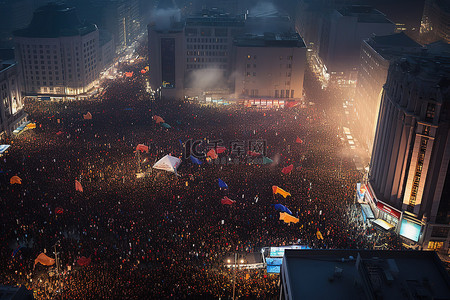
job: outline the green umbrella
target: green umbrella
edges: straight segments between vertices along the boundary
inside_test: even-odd
[[[162,123],[162,125],[163,127],[168,129],[172,127],[170,125],[166,123]]]

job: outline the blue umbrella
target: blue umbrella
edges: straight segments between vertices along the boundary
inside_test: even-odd
[[[288,214],[293,215],[291,211],[288,208],[281,204],[276,204],[275,203],[274,208],[277,210],[288,213]]]
[[[190,158],[192,163],[200,165],[202,164],[202,161],[195,157],[191,155]]]
[[[228,185],[222,180],[221,180],[219,177],[218,182],[220,188],[228,189]]]

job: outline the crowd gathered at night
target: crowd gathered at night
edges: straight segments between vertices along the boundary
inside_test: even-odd
[[[80,101],[58,102],[27,100],[26,110],[36,127],[8,141],[11,145],[8,153],[1,158],[0,171],[0,229],[0,283],[9,285],[22,284],[35,291],[36,299],[204,299],[231,298],[233,271],[224,266],[223,257],[229,253],[258,252],[264,247],[298,244],[320,249],[374,248],[374,236],[357,224],[359,218],[353,209],[356,185],[363,175],[356,170],[348,147],[339,137],[342,130],[334,119],[333,108],[320,103],[319,91],[310,90],[310,102],[290,108],[262,110],[235,105],[215,107],[171,99],[152,99],[145,89],[146,75],[139,72],[142,66],[128,66],[127,71],[134,71],[133,76],[111,80],[104,85],[105,91],[99,98]],[[242,298],[274,299],[279,293],[279,276],[269,274],[263,269],[237,271],[236,294]],[[202,140],[201,149],[207,149],[208,142],[220,140],[226,150],[216,159],[196,164],[184,155],[187,140]],[[271,164],[248,163],[248,141],[265,141],[266,156],[274,160]],[[42,252],[53,258],[56,243],[62,275],[48,276],[49,267],[34,263],[34,259]],[[151,169],[152,165],[166,154],[183,159],[177,174]],[[280,213],[274,209],[274,204],[285,205],[300,222],[288,224],[279,219]],[[245,142],[243,151],[234,154],[229,144],[236,140]],[[285,198],[271,190],[274,184],[292,194]],[[161,116],[171,128],[165,128],[153,120],[155,115]],[[137,144],[148,145],[149,153],[136,153]],[[76,261],[81,257],[89,258],[91,262],[81,267]],[[235,201],[232,205],[223,205],[220,200],[225,196]],[[294,168],[287,175],[281,172],[282,168],[292,164]],[[21,184],[9,184],[12,176],[21,177]],[[219,188],[218,178],[227,183],[228,189]],[[82,183],[83,191],[76,191],[74,181]],[[142,179],[135,176],[138,171],[147,173]],[[388,241],[392,247],[398,247],[398,241]],[[92,120],[82,117],[88,112],[92,115]],[[319,230],[324,239],[317,237]]]

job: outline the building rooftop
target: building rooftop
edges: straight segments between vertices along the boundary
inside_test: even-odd
[[[373,36],[366,41],[377,53],[381,55],[384,59],[389,60],[393,58],[402,56],[410,52],[419,52],[424,48],[420,44],[416,42],[406,35],[404,32],[394,34],[381,36]]]
[[[362,5],[353,5],[351,6],[345,6],[337,10],[342,16],[357,17],[358,22],[363,23],[392,23],[384,14],[370,6]]]
[[[226,27],[230,26],[231,27],[240,27],[245,25],[245,19],[243,15],[230,15],[229,13],[225,13],[217,9],[212,9],[205,9],[198,13],[190,16],[186,18],[186,26],[210,26],[219,27],[221,26]]]
[[[15,36],[35,38],[53,38],[65,36],[70,36],[85,35],[98,29],[97,26],[93,24],[82,24],[77,15],[75,8],[71,7],[71,8],[61,4],[49,3],[48,4],[37,9],[34,13],[32,21],[26,28],[17,30],[14,33]]]
[[[419,251],[394,251],[372,250],[286,250],[282,266],[282,277],[288,287],[290,299],[382,299],[386,300],[417,299],[450,299],[450,281],[449,276],[435,252]]]
[[[239,47],[296,47],[301,48],[306,47],[304,42],[300,35],[294,32],[280,33],[268,33],[267,31],[264,35],[260,35],[248,34],[236,37],[234,41],[234,44]]]

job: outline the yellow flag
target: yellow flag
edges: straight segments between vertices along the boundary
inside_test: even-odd
[[[288,192],[282,189],[277,186],[272,186],[273,192],[275,194],[279,194],[283,196],[285,199],[287,196],[291,196],[292,195]]]
[[[280,212],[280,220],[282,220],[286,223],[298,223],[299,221],[299,219],[292,216],[287,213],[283,212]]]
[[[318,230],[317,229],[316,235],[318,239],[323,240],[323,237],[320,231]]]

